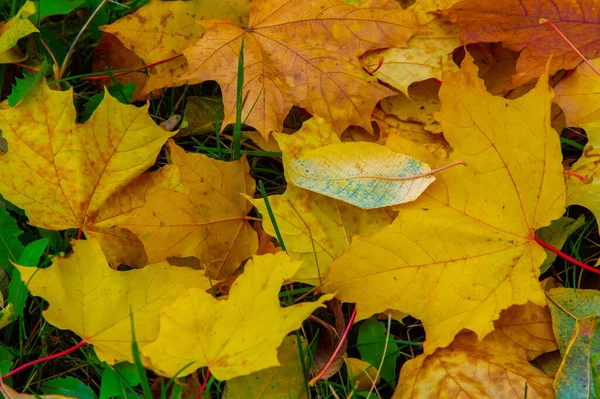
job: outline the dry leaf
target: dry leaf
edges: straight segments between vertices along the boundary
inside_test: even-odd
[[[273,255],[269,254],[256,257],[246,265],[244,273],[233,283],[228,300],[220,301],[200,289],[189,289],[178,299],[161,310],[161,327],[158,339],[141,350],[149,358],[154,368],[167,376],[172,376],[179,372],[178,376],[184,376],[201,367],[208,366],[212,374],[219,380],[225,380],[245,375],[278,365],[277,348],[288,333],[298,328],[307,317],[324,302],[331,299],[333,295],[325,295],[314,302],[297,304],[284,308],[280,307],[278,295],[282,283],[293,276],[300,266],[300,262],[292,261],[284,252]]]
[[[587,64],[582,64],[577,67],[573,73],[562,80],[555,88],[556,94],[555,102],[561,107],[566,117],[566,122],[568,126],[577,127],[590,123],[598,122],[600,119],[600,106],[598,105],[600,101],[600,78]],[[600,68],[600,58],[590,61],[596,68]]]
[[[534,231],[562,215],[565,209],[565,192],[558,135],[550,126],[550,104],[552,93],[543,78],[532,92],[514,101],[491,96],[479,78],[471,57],[467,56],[463,62],[461,72],[445,74],[440,94],[443,110],[435,116],[441,122],[446,138],[454,150],[445,163],[459,160],[467,162],[467,167],[452,168],[439,174],[435,183],[416,201],[400,206],[398,216],[391,225],[370,236],[355,237],[349,250],[331,265],[325,288],[326,292],[336,292],[340,300],[358,302],[358,320],[387,309],[395,309],[421,319],[427,333],[425,351],[428,355],[438,348],[447,346],[462,329],[470,329],[481,338],[493,330],[493,322],[504,308],[530,301],[541,305],[546,301],[538,282],[539,268],[545,257],[544,249],[533,241]],[[528,140],[523,140],[524,131],[528,134]]]
[[[50,304],[43,317],[57,328],[71,330],[93,346],[99,359],[110,364],[126,361],[133,362],[131,351],[132,338],[130,312],[131,310],[135,322],[136,340],[141,350],[156,339],[159,333],[159,310],[164,306],[170,304],[188,288],[195,288],[204,291],[211,287],[203,272],[187,268],[172,267],[166,262],[149,265],[142,269],[123,272],[116,271],[110,268],[97,240],[73,241],[74,254],[64,258],[56,257],[52,266],[46,269],[18,266],[22,279],[33,295],[43,297]],[[145,360],[145,366],[150,367],[150,363]]]
[[[266,139],[271,131],[281,131],[284,118],[294,104],[323,117],[340,133],[350,125],[359,125],[371,131],[370,115],[377,102],[393,93],[363,71],[357,58],[366,51],[376,47],[407,46],[407,40],[420,29],[413,15],[400,9],[372,8],[359,8],[334,0],[313,0],[306,2],[293,2],[278,0],[252,1],[248,27],[242,28],[227,20],[205,20],[200,23],[208,30],[201,40],[187,48],[184,53],[189,65],[188,74],[181,78],[191,83],[215,79],[221,87],[225,108],[224,126],[235,121],[235,112],[237,77],[237,63],[242,42],[244,42],[244,93],[248,96],[241,116],[247,123],[257,129]]]

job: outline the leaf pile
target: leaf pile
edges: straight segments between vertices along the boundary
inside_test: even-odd
[[[506,398],[594,397],[600,386],[598,347],[600,304],[593,264],[583,271],[555,256],[560,247],[591,264],[597,260],[600,177],[600,78],[552,28],[564,32],[585,57],[596,58],[600,35],[596,2],[518,0],[418,0],[406,8],[391,0],[322,0],[130,1],[126,5],[93,0],[14,2],[0,28],[1,68],[25,68],[0,111],[0,266],[9,283],[2,291],[1,328],[31,315],[26,303],[48,302],[42,317],[54,328],[73,332],[95,351],[88,359],[102,374],[99,397],[138,397],[138,384],[146,397],[206,389],[222,398],[336,396],[411,398],[455,397]],[[55,39],[56,22],[90,8],[88,42],[95,53],[86,59],[91,68],[78,71],[77,54],[61,48]],[[70,377],[38,385],[47,398],[76,391],[97,396],[84,382]],[[16,365],[14,353],[1,346],[0,371],[4,376]],[[152,387],[138,370],[155,372]],[[21,395],[2,384],[4,395]],[[332,355],[331,369],[318,371]],[[345,327],[349,312],[357,325]],[[164,376],[178,383],[164,387]]]

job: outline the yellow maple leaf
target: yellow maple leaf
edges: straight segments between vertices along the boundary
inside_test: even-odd
[[[164,1],[154,0],[145,6],[110,25],[105,26],[100,29],[114,35],[129,49],[134,51],[148,65],[181,54],[184,49],[195,42],[203,36],[204,30],[196,21],[211,18],[232,18],[234,24],[243,25],[248,21],[249,5],[249,0],[221,0],[217,2],[204,0],[180,1]],[[142,94],[147,94],[156,89],[178,85],[177,79],[184,74],[188,66],[185,57],[180,58],[154,66],[149,71],[148,78],[142,90]]]
[[[284,194],[268,196],[279,229],[289,254],[294,260],[302,260],[303,264],[293,279],[318,286],[328,271],[330,262],[337,258],[350,246],[353,236],[360,234],[367,234],[376,232],[391,222],[394,213],[384,209],[364,210],[341,201],[302,189],[293,185],[288,185]],[[292,160],[298,159],[313,150],[324,146],[341,143],[334,130],[322,118],[314,117],[304,123],[301,129],[294,135],[274,134],[283,152],[284,172],[288,173],[288,163]],[[263,227],[268,234],[275,236],[274,226],[268,216],[267,210],[263,199],[250,199],[263,216]]]
[[[171,159],[180,172],[180,184],[175,188],[161,188],[147,196],[145,204],[131,213],[120,225],[137,235],[143,244],[150,263],[154,263],[170,257],[181,257],[196,256],[212,278],[223,279],[233,272],[246,259],[255,253],[258,245],[257,236],[248,222],[247,214],[252,208],[241,194],[254,194],[255,182],[249,174],[249,166],[245,158],[230,163],[210,158],[206,155],[187,153],[170,140]]]
[[[116,271],[110,268],[97,240],[73,241],[74,253],[65,258],[59,257],[55,258],[52,266],[46,269],[18,266],[22,279],[33,295],[42,297],[51,304],[43,313],[46,320],[57,328],[71,330],[94,347],[99,359],[110,364],[126,361],[132,362],[131,346],[132,340],[130,310],[133,314],[137,341],[140,349],[156,339],[159,331],[159,309],[166,305],[170,304],[188,288],[203,290],[210,288],[210,284],[203,272],[183,267],[172,267],[166,262],[149,265],[142,269],[123,272]]]
[[[363,71],[358,58],[366,50],[388,46],[406,46],[410,36],[420,29],[412,13],[403,11],[396,5],[394,9],[384,8],[360,8],[335,0],[317,0],[309,2],[284,2],[280,0],[252,1],[248,27],[241,28],[227,20],[207,20],[201,22],[207,31],[203,38],[183,51],[189,63],[188,74],[182,78],[192,83],[215,79],[222,89],[225,111],[224,126],[235,121],[237,74],[237,62],[241,45],[244,40],[245,75],[243,92],[247,94],[242,118],[267,138],[271,131],[281,131],[284,118],[293,105],[301,106],[311,113],[325,117],[340,133],[350,125],[360,125],[371,132],[370,114],[379,100],[393,93]]]
[[[106,92],[102,101],[90,119],[84,124],[77,124],[72,90],[62,92],[50,90],[43,81],[16,107],[0,110],[0,129],[8,145],[8,150],[0,159],[0,191],[6,199],[25,210],[31,224],[53,230],[77,228],[89,236],[97,236],[114,259],[110,259],[113,264],[125,263],[131,266],[143,266],[145,255],[130,232],[112,228],[118,223],[118,218],[133,209],[142,205],[146,194],[160,186],[171,186],[176,184],[173,167],[151,174],[143,174],[154,162],[163,144],[174,132],[167,132],[155,124],[147,113],[147,107],[140,108],[122,104]]]
[[[535,89],[519,99],[508,100],[490,95],[479,78],[472,58],[467,54],[460,72],[445,74],[440,94],[442,109],[436,116],[441,123],[446,138],[454,150],[444,162],[465,161],[468,166],[451,169],[438,175],[436,180],[417,201],[400,206],[398,216],[391,225],[372,235],[354,238],[350,250],[332,264],[325,288],[329,292],[337,292],[340,299],[357,302],[359,320],[387,309],[402,311],[422,320],[427,333],[426,354],[449,344],[457,333],[464,329],[472,330],[481,338],[493,330],[493,322],[504,308],[530,301],[541,305],[546,301],[538,282],[539,268],[545,257],[544,249],[534,241],[534,231],[562,215],[565,208],[565,188],[558,135],[550,126],[550,104],[552,93],[545,78],[541,78]]]
[[[22,54],[16,47],[18,40],[32,33],[40,31],[36,27],[28,18],[36,12],[35,2],[31,1],[27,1],[16,14],[10,20],[5,23],[0,24],[0,63],[8,63],[19,62],[25,60],[26,56]]]
[[[180,371],[179,376],[184,376],[201,367],[208,366],[212,374],[219,380],[225,380],[244,375],[278,365],[277,350],[286,335],[301,326],[302,322],[325,301],[332,299],[333,295],[324,295],[314,302],[297,304],[284,308],[280,306],[278,295],[282,282],[292,277],[300,266],[300,262],[292,261],[285,253],[269,254],[255,257],[246,264],[244,273],[233,283],[227,300],[220,301],[200,289],[191,289],[171,304],[161,310],[160,332],[157,340],[140,351],[150,359],[154,368],[169,377]]]
[[[576,68],[574,72],[562,80],[555,88],[556,94],[555,102],[559,104],[566,117],[567,126],[578,127],[584,124],[592,123],[600,121],[600,108],[599,104],[600,96],[600,78],[587,64],[581,64]],[[600,58],[590,61],[596,68],[600,68]]]
[[[412,398],[453,397],[488,398],[510,398],[519,399],[524,397],[545,399],[554,397],[553,380],[528,362],[536,355],[556,350],[557,346],[552,329],[551,317],[548,309],[530,304],[513,307],[504,312],[496,324],[497,329],[480,342],[475,334],[469,332],[458,335],[449,347],[437,350],[431,355],[421,355],[405,363],[401,369],[399,385],[392,399]]]

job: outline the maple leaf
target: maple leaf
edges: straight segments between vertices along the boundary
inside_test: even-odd
[[[278,295],[282,283],[293,276],[300,266],[300,262],[292,261],[284,252],[275,255],[269,254],[255,257],[246,264],[244,273],[233,284],[227,300],[220,301],[200,289],[191,289],[171,304],[161,310],[160,333],[156,341],[142,349],[142,353],[150,358],[154,368],[169,376],[184,376],[201,367],[208,366],[212,374],[219,380],[225,380],[279,365],[276,350],[288,333],[300,327],[305,318],[326,301],[332,299],[333,295],[324,295],[314,302],[297,304],[284,308],[280,306]]]
[[[8,63],[19,62],[25,60],[26,56],[21,54],[16,47],[18,40],[32,33],[40,31],[29,21],[28,17],[36,13],[35,3],[32,1],[26,1],[17,14],[8,21],[0,24],[0,63]]]
[[[16,399],[72,399],[74,398],[61,395],[54,395],[52,394],[48,395],[44,395],[30,394],[20,393],[16,391],[4,383],[0,381],[0,390],[5,398]]]
[[[171,159],[180,172],[180,185],[172,189],[165,188],[157,190],[147,196],[145,204],[131,213],[120,225],[135,234],[143,244],[150,263],[154,263],[170,257],[181,257],[196,256],[212,278],[223,279],[233,272],[242,262],[256,252],[258,244],[257,236],[248,222],[247,214],[252,208],[241,194],[253,194],[255,190],[255,182],[249,174],[249,166],[245,158],[232,162],[225,162],[210,158],[206,155],[187,153],[170,140]]]
[[[378,233],[354,238],[350,249],[341,257],[332,263],[325,287],[326,292],[336,292],[341,300],[358,302],[358,319],[389,309],[401,311],[422,320],[427,334],[424,353],[431,354],[434,349],[448,345],[459,331],[466,329],[473,331],[481,338],[493,330],[493,322],[504,308],[530,301],[543,305],[545,299],[538,282],[539,268],[545,257],[543,248],[534,242],[533,232],[564,213],[565,192],[558,135],[550,126],[550,104],[552,93],[545,80],[541,78],[535,89],[519,99],[507,100],[487,93],[483,81],[479,79],[472,57],[466,56],[460,72],[445,74],[440,94],[442,109],[436,116],[453,151],[445,162],[466,161],[467,167],[453,168],[438,175],[436,181],[416,201],[400,206],[398,217]],[[525,133],[529,139],[521,140]]]
[[[555,101],[561,108],[565,114],[567,126],[578,127],[584,124],[600,121],[600,106],[598,105],[600,101],[600,78],[587,64],[582,64],[576,68],[574,72],[559,82],[555,89],[556,94]],[[600,68],[600,59],[590,61],[596,68]]]
[[[600,296],[597,290],[578,289],[576,293],[571,289],[563,288],[556,288],[548,291],[548,303],[552,313],[554,331],[563,360],[555,379],[555,386],[557,397],[589,398],[599,391],[597,376],[598,353],[600,349],[599,312]]]
[[[468,332],[459,334],[449,347],[437,350],[431,355],[421,355],[405,363],[401,369],[399,385],[392,399],[443,397],[512,398],[554,398],[551,378],[528,363],[535,355],[556,350],[548,308],[543,308],[530,303],[523,306],[516,306],[505,311],[496,323],[496,330],[487,336],[480,342],[475,334]],[[523,394],[526,386],[527,395]]]
[[[395,8],[359,8],[334,0],[312,0],[308,2],[292,2],[280,0],[262,0],[251,3],[249,27],[241,28],[227,20],[208,20],[200,22],[208,30],[201,40],[184,50],[189,66],[188,74],[182,78],[192,83],[215,79],[221,87],[225,108],[224,127],[235,120],[237,76],[237,62],[241,45],[244,40],[245,75],[243,91],[248,96],[243,110],[243,119],[267,137],[271,131],[281,131],[284,118],[293,105],[303,107],[311,113],[324,117],[340,133],[350,125],[360,125],[371,132],[370,115],[378,100],[393,94],[364,72],[357,57],[369,49],[394,46],[405,47],[410,36],[419,30],[417,22],[411,13]]]
[[[277,224],[288,252],[293,259],[303,261],[303,265],[295,275],[293,280],[319,285],[323,276],[327,273],[330,262],[340,256],[350,245],[353,236],[377,232],[392,221],[393,213],[384,209],[364,210],[344,202],[302,189],[293,185],[288,185],[284,194],[269,196],[269,201],[274,213]],[[314,117],[304,123],[301,129],[293,135],[274,134],[283,152],[284,173],[288,173],[288,162],[302,157],[313,150],[324,146],[341,143],[334,130],[323,118]],[[264,215],[268,215],[264,199],[248,199]],[[263,225],[266,232],[272,236],[276,235],[272,221],[267,217],[263,217]]]
[[[110,268],[98,241],[93,239],[85,241],[73,241],[74,252],[71,256],[54,258],[53,265],[46,269],[18,266],[22,280],[26,284],[33,295],[42,297],[51,304],[43,313],[46,320],[57,328],[71,330],[93,346],[100,360],[113,364],[123,361],[133,361],[131,353],[132,334],[131,330],[130,309],[133,314],[135,323],[136,340],[141,349],[156,339],[159,329],[159,309],[171,303],[188,288],[209,289],[210,284],[203,272],[187,268],[172,267],[166,262],[149,265],[142,269],[123,272],[116,271]]]
[[[520,86],[542,75],[546,69],[546,63],[552,54],[550,73],[563,69],[573,69],[582,61],[567,43],[547,25],[540,23],[540,18],[552,21],[560,31],[565,32],[574,45],[588,58],[595,58],[598,54],[600,31],[600,20],[594,9],[595,1],[570,0],[557,2],[550,0],[503,0],[488,2],[482,2],[478,0],[465,0],[459,2],[446,12],[453,22],[460,24],[462,44],[481,42],[502,42],[504,47],[520,52],[515,74],[511,81],[511,89]]]
[[[241,25],[247,21],[249,9],[249,0],[221,0],[217,2],[204,0],[182,1],[171,1],[167,2],[154,0],[145,6],[110,25],[104,26],[100,29],[116,36],[126,47],[133,51],[148,64],[154,63],[181,54],[184,49],[195,42],[203,36],[204,30],[196,21],[211,18],[232,18],[234,22]],[[187,68],[187,60],[183,57],[165,63],[153,66],[149,71],[149,76],[142,90],[142,94],[147,94],[156,89],[178,85],[177,79],[183,75]]]
[[[145,255],[130,232],[114,228],[119,217],[144,203],[146,193],[160,186],[170,186],[176,183],[171,177],[173,169],[169,168],[150,174],[143,174],[153,163],[164,142],[175,133],[165,131],[155,124],[147,113],[147,107],[140,108],[122,104],[107,93],[90,119],[84,125],[76,124],[76,114],[72,99],[72,90],[62,92],[50,90],[42,81],[17,107],[0,110],[0,128],[8,144],[8,151],[0,160],[0,191],[6,199],[26,211],[30,224],[52,230],[78,228],[88,236],[94,236],[101,240],[113,264],[125,263],[131,266],[143,266]]]
[[[281,366],[273,367],[244,376],[233,378],[227,382],[224,393],[224,399],[278,399],[282,398],[301,399],[307,399],[305,383],[305,379],[302,369],[302,365],[297,338],[294,336],[286,336],[278,350],[278,358]],[[302,341],[303,347],[306,343]]]

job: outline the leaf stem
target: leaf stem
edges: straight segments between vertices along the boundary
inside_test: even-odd
[[[600,72],[594,66],[575,46],[560,30],[553,22],[549,20],[544,18],[540,18],[539,22],[547,25],[553,29],[575,52],[583,61],[585,63],[600,77]]]
[[[349,320],[345,330],[338,344],[327,363],[325,365],[320,371],[314,378],[309,381],[309,386],[314,387],[319,380],[320,380],[332,363],[336,357],[347,337],[350,329],[353,324],[355,318],[357,313],[357,306],[355,306],[352,314]]]
[[[382,56],[380,56],[378,61],[378,65],[375,68],[371,69],[367,66],[363,66],[366,72],[372,75],[378,71],[381,67],[382,66],[384,61],[384,57]]]
[[[198,395],[196,399],[200,399],[204,394],[209,381],[211,377],[211,373],[209,369],[208,369],[205,376],[204,381],[199,391]]]
[[[587,182],[586,181],[585,177],[572,171],[565,170],[564,169],[563,174],[574,177],[578,179],[583,183]]]
[[[535,236],[532,238],[540,245],[546,249],[554,253],[564,259],[584,269],[596,274],[600,274],[600,270],[588,265],[566,254],[549,244],[539,238],[539,237]]]
[[[12,376],[22,370],[36,364],[48,361],[53,359],[58,358],[73,352],[77,350],[87,344],[87,340],[83,340],[77,344],[65,350],[52,355],[45,356],[36,360],[26,363],[9,372],[1,378],[3,380]]]

